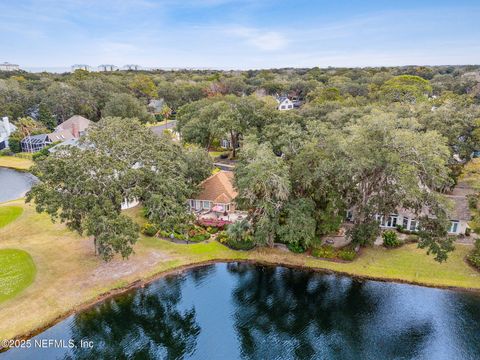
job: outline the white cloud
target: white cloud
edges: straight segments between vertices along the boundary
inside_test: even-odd
[[[250,45],[255,47],[260,50],[267,51],[274,51],[284,49],[288,44],[288,39],[282,34],[278,32],[274,31],[266,31],[258,29],[245,27],[235,27],[227,30],[226,32],[236,36],[244,39]]]

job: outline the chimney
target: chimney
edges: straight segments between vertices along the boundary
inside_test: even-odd
[[[2,118],[3,124],[7,135],[8,137],[11,133],[11,129],[9,121],[9,118],[8,117],[4,117]]]
[[[74,137],[75,138],[79,138],[80,136],[79,131],[78,124],[74,123],[72,125],[72,134]]]

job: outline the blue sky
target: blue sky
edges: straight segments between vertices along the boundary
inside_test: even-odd
[[[24,67],[60,67],[80,63],[95,65],[109,63],[120,65],[131,63],[147,66],[170,67],[204,67],[238,69],[284,67],[339,66],[379,66],[415,64],[480,64],[480,1],[381,0],[277,1],[265,0],[69,0],[60,1],[42,0],[0,0],[0,62],[7,61],[17,63]]]

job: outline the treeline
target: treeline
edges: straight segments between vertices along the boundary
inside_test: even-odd
[[[228,140],[232,159],[238,159],[235,175],[239,206],[249,211],[250,227],[245,226],[245,232],[259,244],[271,244],[279,240],[306,249],[317,237],[338,229],[348,209],[353,211],[354,224],[348,235],[356,245],[370,244],[378,234],[377,215],[390,215],[400,206],[411,210],[421,219],[420,246],[428,248],[441,262],[452,248],[452,240],[448,235],[447,205],[439,194],[454,186],[463,163],[480,145],[480,68],[471,66],[370,68],[362,69],[290,69],[234,72],[206,71],[89,73],[81,70],[71,74],[10,74],[0,81],[0,111],[21,123],[28,115],[38,125],[50,127],[63,121],[75,113],[95,121],[112,116],[119,118],[136,118],[143,122],[155,120],[147,108],[148,100],[163,98],[167,107],[157,117],[177,116],[177,128],[184,142],[197,144],[205,149],[218,148],[221,140]],[[278,111],[275,97],[283,94],[301,102],[301,108],[289,111]],[[168,201],[159,193],[159,203],[151,208],[149,219],[156,224],[156,207],[161,214]],[[115,212],[123,197],[115,196]],[[121,190],[122,196],[129,198],[128,187]],[[430,217],[422,213],[423,207],[429,207]],[[153,180],[155,171],[149,174]]]

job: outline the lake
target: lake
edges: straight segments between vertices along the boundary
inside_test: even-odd
[[[480,295],[401,284],[372,281],[361,281],[346,277],[278,267],[267,267],[241,263],[222,263],[198,268],[160,279],[147,286],[105,301],[81,313],[72,316],[31,339],[39,343],[28,349],[16,349],[0,354],[1,359],[258,359],[480,359]],[[42,340],[64,340],[46,349],[39,348]],[[69,348],[69,340],[78,347]]]
[[[33,184],[37,181],[36,177],[31,174],[26,172],[22,172],[11,169],[5,168],[0,167],[0,202],[6,202],[4,201],[14,200],[23,197],[27,191],[29,191]]]

